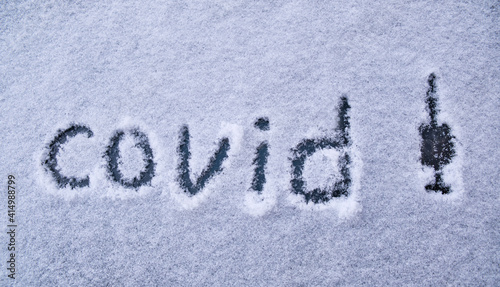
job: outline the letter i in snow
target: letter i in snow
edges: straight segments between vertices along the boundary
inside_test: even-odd
[[[263,190],[264,185],[266,181],[265,172],[265,166],[267,163],[267,159],[269,155],[269,146],[267,142],[263,141],[257,148],[255,157],[253,163],[255,166],[253,179],[251,188],[259,194],[261,194]],[[266,116],[265,118],[260,118],[255,122],[254,127],[262,131],[268,131],[270,128],[269,120]]]
[[[419,131],[422,138],[421,151],[421,161],[422,165],[430,166],[434,168],[434,183],[427,184],[425,187],[427,191],[439,192],[443,194],[447,194],[451,192],[450,186],[445,184],[443,180],[443,166],[449,164],[455,155],[454,141],[455,137],[451,133],[451,128],[445,123],[438,125],[437,120],[437,116],[439,112],[437,105],[438,100],[436,93],[436,77],[434,73],[431,73],[428,79],[429,87],[426,99],[427,106],[426,108],[430,116],[430,124],[423,124],[419,127]]]

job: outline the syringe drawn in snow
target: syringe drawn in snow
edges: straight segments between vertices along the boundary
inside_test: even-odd
[[[303,195],[307,204],[310,200],[314,203],[325,203],[331,200],[331,199],[349,195],[349,191],[352,181],[349,167],[351,160],[348,150],[351,145],[351,139],[349,133],[350,125],[348,112],[350,108],[347,98],[342,96],[338,110],[339,112],[339,118],[337,128],[337,133],[332,137],[327,137],[302,140],[292,151],[294,156],[291,158],[292,164],[292,177],[291,184],[293,193]],[[341,179],[337,180],[333,185],[325,188],[318,187],[310,191],[306,190],[306,186],[303,174],[306,159],[314,153],[324,149],[335,149],[340,152],[338,163]]]
[[[438,126],[437,117],[439,110],[437,106],[436,83],[436,77],[434,73],[431,73],[428,79],[429,87],[426,99],[427,106],[426,108],[430,117],[430,124],[423,124],[419,127],[419,131],[422,138],[421,149],[421,161],[422,165],[431,166],[434,170],[434,183],[426,184],[425,189],[429,191],[439,192],[443,194],[447,194],[451,192],[450,186],[445,184],[443,178],[443,166],[451,163],[452,159],[456,154],[454,141],[455,137],[451,133],[451,129],[445,122]]]

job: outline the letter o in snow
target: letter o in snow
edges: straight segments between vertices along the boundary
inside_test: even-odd
[[[105,155],[107,162],[107,170],[110,178],[123,186],[129,188],[138,188],[144,185],[150,184],[155,174],[155,165],[153,158],[153,153],[147,136],[138,129],[132,129],[127,131],[135,140],[135,146],[141,149],[144,157],[143,159],[145,167],[140,173],[139,176],[132,179],[125,179],[119,168],[119,164],[118,163],[120,156],[119,144],[125,135],[125,131],[121,130],[117,130],[111,138],[108,146],[106,150]]]

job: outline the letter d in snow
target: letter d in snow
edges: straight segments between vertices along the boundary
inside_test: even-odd
[[[357,159],[353,160],[352,153],[352,142],[350,134],[350,119],[349,114],[350,107],[347,97],[342,96],[338,108],[338,121],[335,134],[332,136],[327,136],[318,138],[304,139],[292,149],[291,166],[291,193],[297,195],[306,206],[310,203],[314,206],[336,206],[339,210],[339,215],[345,216],[360,208],[353,193],[353,185],[357,185],[359,172],[353,172],[353,166],[355,171],[360,167],[361,161]],[[330,158],[333,154],[337,157],[336,161],[338,174],[330,175],[335,179],[325,185],[317,186],[317,183],[308,185],[304,170],[308,168],[307,160],[320,150]],[[321,170],[318,172],[325,172]]]

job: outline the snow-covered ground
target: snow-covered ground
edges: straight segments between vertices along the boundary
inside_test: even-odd
[[[500,4],[496,1],[175,1],[3,1],[0,5],[0,176],[4,187],[1,198],[0,286],[384,286],[500,285]],[[433,181],[433,168],[421,165],[421,125],[429,122],[426,98],[429,74],[435,73],[439,113],[436,120],[449,126],[454,137],[454,158],[442,170],[445,183],[451,187],[451,194],[428,193],[424,187]],[[327,189],[343,179],[344,155],[350,156],[348,194],[315,204],[293,190],[294,159],[306,154],[298,151],[307,140],[328,139],[334,148],[320,148],[305,158],[302,179],[306,190]],[[7,189],[8,174],[16,177],[16,280],[8,278]],[[339,109],[344,96],[349,103],[349,144],[340,144]],[[183,159],[189,163],[189,177],[196,194],[191,196],[180,178]],[[265,171],[265,182],[260,192],[253,186],[255,169],[259,162]],[[91,130],[61,137],[60,132],[75,126]],[[183,156],[183,132],[189,130],[189,158]],[[268,156],[259,160],[255,151],[264,142],[268,147]],[[255,124],[260,117],[269,119],[269,130]],[[60,184],[57,174],[76,181]],[[197,179],[213,175],[201,185]]]

